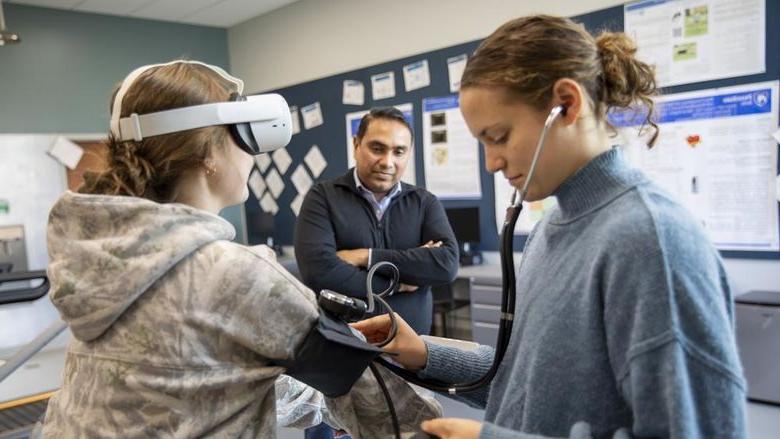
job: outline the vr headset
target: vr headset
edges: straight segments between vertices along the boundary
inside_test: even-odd
[[[291,114],[286,100],[280,94],[243,95],[243,81],[230,75],[221,68],[196,61],[177,60],[168,63],[143,66],[133,71],[126,77],[115,96],[111,116],[111,133],[119,141],[140,141],[145,138],[216,125],[226,125],[239,148],[252,155],[266,153],[286,146],[292,137],[292,125]],[[197,64],[208,68],[236,86],[236,92],[231,95],[229,102],[212,103],[185,107],[145,114],[134,113],[127,117],[120,117],[123,98],[135,80],[148,69],[172,65],[178,63]]]

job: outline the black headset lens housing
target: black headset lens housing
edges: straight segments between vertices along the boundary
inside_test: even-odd
[[[243,123],[229,124],[228,128],[233,139],[241,149],[251,155],[258,155],[262,153],[258,144],[251,130],[250,123]],[[230,96],[230,102],[241,101],[247,101],[246,97],[238,93],[233,92]]]

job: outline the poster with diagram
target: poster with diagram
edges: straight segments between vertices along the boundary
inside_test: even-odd
[[[638,47],[637,57],[655,67],[658,86],[669,86],[766,72],[765,0],[641,0],[624,5],[624,28],[626,33],[634,39]]]
[[[441,97],[427,98],[423,100],[423,146],[425,181],[425,188],[441,199],[473,199],[481,197],[481,191],[479,153],[479,143],[471,134],[460,111],[458,94]]]
[[[614,113],[609,116],[610,122],[620,129],[628,158],[658,184],[679,200],[701,223],[717,247],[722,250],[755,251],[780,251],[778,212],[777,176],[778,144],[772,135],[778,125],[778,80],[739,86],[702,90],[659,97],[656,101],[657,121],[660,126],[660,134],[653,149],[646,148],[646,135],[638,135],[638,128],[643,114],[632,111]]]

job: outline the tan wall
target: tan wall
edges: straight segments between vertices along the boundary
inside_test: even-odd
[[[545,2],[536,0],[303,0],[228,29],[228,43],[232,73],[245,80],[247,91],[254,92],[267,90],[311,80],[485,37],[502,23],[512,18],[533,13],[544,13],[571,16],[619,5],[624,2],[616,0],[558,0]]]

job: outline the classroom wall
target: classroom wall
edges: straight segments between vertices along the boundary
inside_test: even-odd
[[[22,44],[0,47],[0,132],[13,133],[105,133],[108,126],[108,103],[112,89],[129,71],[140,65],[165,61],[184,56],[229,68],[226,29],[111,16],[12,4],[4,4],[7,28],[21,36]]]
[[[132,69],[141,65],[166,61],[181,57],[196,59],[228,68],[227,30],[220,28],[180,24],[11,4],[4,4],[6,24],[9,30],[19,34],[22,40],[22,44],[0,47],[0,133],[40,134],[45,133],[78,133],[105,134],[108,129],[108,102],[113,87]],[[241,237],[243,229],[241,208],[236,207],[223,210],[223,215],[236,226]]]
[[[301,0],[290,5],[232,27],[227,31],[232,71],[247,82],[247,90],[258,91],[274,89],[384,62],[485,37],[501,24],[511,18],[532,13],[544,13],[571,16],[622,4],[620,0],[561,0],[550,2],[492,0],[401,0],[387,1],[343,0]]]
[[[545,13],[571,16],[619,5],[625,2],[613,0],[564,0],[547,3],[494,0],[476,2],[471,0],[450,0],[446,2],[429,0],[399,0],[383,3],[380,9],[375,2],[360,0],[303,0],[235,26],[227,30],[232,72],[245,80],[248,90],[257,92],[291,85],[485,37],[502,23],[513,17],[534,13]],[[756,289],[780,290],[780,260],[725,259],[725,265],[737,293]],[[497,255],[488,255],[490,260],[497,259]]]

